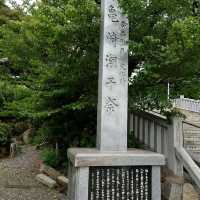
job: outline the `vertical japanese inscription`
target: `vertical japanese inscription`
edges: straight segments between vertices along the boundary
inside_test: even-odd
[[[102,17],[101,48],[99,74],[100,74],[99,81],[98,125],[97,132],[98,130],[97,144],[100,149],[109,150],[124,150],[127,144],[126,132],[127,128],[127,113],[128,79],[128,27],[129,29],[127,17],[123,14],[121,9],[118,4],[118,0],[102,0]]]
[[[89,174],[89,200],[152,200],[152,186],[151,182],[152,176],[152,168],[149,166],[139,166],[135,167],[125,166],[121,166],[117,167],[90,167]]]
[[[107,74],[108,74],[106,78],[105,84],[112,94],[112,91],[118,87],[122,87],[120,86],[127,83],[127,79],[128,75],[127,70],[127,63],[123,61],[123,56],[127,53],[125,49],[125,46],[127,46],[128,32],[128,22],[126,18],[122,16],[122,12],[118,5],[117,1],[115,0],[108,0],[107,13],[108,20],[110,20],[111,26],[110,30],[106,31],[106,38],[108,43],[113,48],[110,48],[110,51],[106,54],[105,61],[105,65],[107,69]],[[104,107],[107,113],[111,114],[113,112],[117,112],[117,108],[120,108],[120,105],[116,103],[120,97],[115,96],[114,98],[110,96],[106,96],[105,99],[105,105]],[[120,52],[118,52],[119,50],[120,48]]]

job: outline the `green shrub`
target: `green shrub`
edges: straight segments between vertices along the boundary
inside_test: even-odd
[[[137,140],[135,137],[135,135],[133,131],[132,131],[128,133],[128,148],[142,148],[142,146]]]
[[[5,146],[9,144],[11,140],[11,126],[5,123],[0,122],[0,146]]]
[[[58,156],[55,149],[51,148],[47,148],[45,149],[41,152],[41,156],[44,163],[52,167],[56,167],[55,168],[57,167],[59,163]]]
[[[32,142],[36,145],[48,142],[49,135],[49,131],[48,127],[42,127],[40,128],[39,128],[34,137]]]

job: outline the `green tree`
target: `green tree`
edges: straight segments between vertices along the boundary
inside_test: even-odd
[[[132,74],[131,80],[132,84],[129,91],[131,96],[130,103],[132,105],[138,105],[143,109],[159,107],[166,107],[167,101],[167,83],[171,82],[171,96],[172,98],[182,94],[192,98],[199,98],[200,92],[199,88],[200,84],[198,76],[200,67],[199,62],[200,60],[198,54],[200,45],[199,40],[199,27],[200,21],[193,11],[193,1],[187,0],[174,0],[170,1],[166,0],[138,0],[134,1],[128,0],[121,0],[121,4],[129,18],[130,22],[130,75],[134,70],[135,74]]]
[[[82,146],[94,144],[94,137],[96,126],[97,83],[98,69],[98,65],[100,14],[100,6],[93,0],[84,0],[78,1],[74,0],[62,1],[43,1],[37,4],[37,8],[33,8],[29,14],[25,16],[19,21],[13,21],[1,27],[0,34],[0,47],[2,48],[1,57],[8,57],[10,62],[9,68],[10,82],[26,89],[26,95],[13,101],[6,101],[1,115],[9,114],[20,119],[30,119],[41,128],[37,133],[42,135],[37,137],[37,142],[48,136],[48,142],[54,145],[57,141],[61,146],[64,144],[70,146],[77,145]]]
[[[19,11],[14,9],[10,9],[7,5],[6,7],[5,0],[0,0],[0,26],[6,23],[10,20],[15,20],[19,19]]]

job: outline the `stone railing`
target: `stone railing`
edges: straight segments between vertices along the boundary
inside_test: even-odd
[[[180,96],[180,98],[174,99],[172,101],[174,107],[187,110],[195,112],[198,112],[199,114],[200,110],[200,101],[192,99],[186,98],[183,97],[185,96]]]
[[[129,131],[133,133],[136,140],[143,145],[145,149],[149,149],[160,153],[165,155],[166,161],[166,166],[164,170],[165,171],[164,176],[168,176],[170,173],[170,176],[179,177],[177,178],[183,180],[183,165],[181,161],[176,157],[176,153],[175,146],[180,147],[184,146],[183,145],[182,123],[182,119],[174,117],[170,121],[165,117],[157,113],[151,112],[134,112],[129,115]],[[162,188],[163,192],[166,199],[172,199],[181,200],[183,191],[183,184],[165,183]]]
[[[176,148],[176,154],[179,159],[183,164],[184,168],[187,170],[190,175],[190,176],[192,179],[200,189],[200,169],[197,165],[192,159],[191,157],[185,149],[180,147],[176,147],[175,150]]]
[[[200,170],[191,157],[184,148],[184,144],[183,129],[183,124],[185,123],[182,118],[178,117],[172,117],[169,121],[166,117],[154,112],[134,112],[129,115],[129,131],[133,133],[136,140],[141,144],[143,144],[143,147],[165,155],[166,161],[166,166],[169,171],[172,172],[172,176],[179,177],[178,180],[181,180],[181,177],[183,177],[183,167],[185,167],[193,180],[200,188]],[[182,199],[183,184],[171,184],[171,188],[169,193],[167,199]],[[164,188],[164,192],[169,189]]]
[[[167,166],[173,171],[176,173],[175,166],[178,162],[175,156],[175,151],[174,146],[178,145],[182,147],[183,145],[182,124],[182,120],[178,118],[173,118],[170,123],[165,116],[163,116],[153,112],[133,112],[135,113],[130,114],[129,127],[129,131],[134,133],[134,138],[142,144],[144,145],[144,147],[153,151],[164,154],[167,162]],[[182,177],[182,172],[180,174]]]

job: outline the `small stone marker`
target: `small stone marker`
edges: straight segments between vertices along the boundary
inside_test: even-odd
[[[38,174],[36,177],[37,180],[50,188],[55,188],[57,185],[56,181],[55,181],[49,177],[43,174]]]

